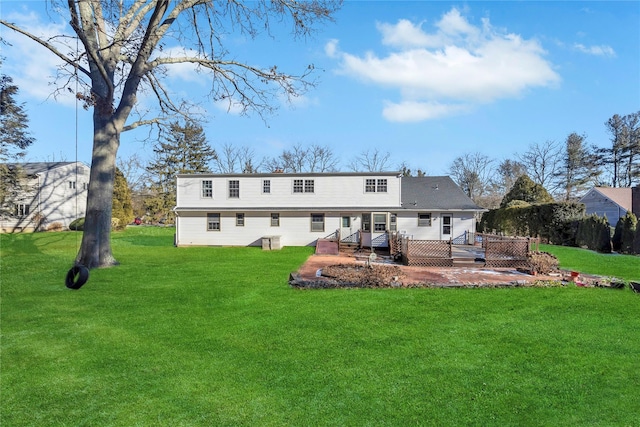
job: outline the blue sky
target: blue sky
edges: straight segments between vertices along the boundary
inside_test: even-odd
[[[203,125],[209,142],[215,148],[229,143],[254,149],[257,157],[273,157],[297,144],[329,146],[341,161],[343,171],[350,160],[367,149],[390,153],[392,170],[403,162],[413,169],[421,169],[432,175],[445,174],[453,159],[466,153],[479,152],[497,160],[512,159],[532,144],[553,140],[562,142],[571,131],[587,135],[587,142],[600,146],[610,144],[604,122],[614,114],[623,115],[640,110],[640,2],[520,1],[481,2],[415,1],[346,1],[342,9],[313,38],[294,42],[285,31],[276,32],[276,39],[249,40],[229,37],[228,48],[238,58],[267,67],[275,65],[288,72],[298,73],[311,63],[317,68],[318,86],[291,105],[282,104],[276,115],[267,117],[267,124],[259,116],[243,117],[199,97],[206,92],[206,80],[182,67],[173,71],[166,82],[172,90],[203,102],[208,121]],[[2,46],[3,70],[20,88],[19,100],[25,104],[35,142],[28,152],[28,161],[71,160],[78,159],[90,164],[92,131],[90,113],[77,106],[67,93],[53,100],[53,78],[58,60],[34,43],[1,26],[1,34],[12,46]],[[2,18],[41,34],[69,33],[64,24],[69,19],[46,16],[43,1],[0,1]],[[122,135],[119,157],[137,153],[148,159],[153,142],[144,130]]]

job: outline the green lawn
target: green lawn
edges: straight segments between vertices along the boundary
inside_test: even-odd
[[[559,246],[545,245],[540,245],[540,250],[554,254],[560,260],[560,267],[564,269],[605,276],[611,276],[629,281],[640,281],[640,256],[613,254],[601,254],[585,249]]]
[[[518,426],[638,426],[637,398],[640,394],[640,296],[625,290],[577,287],[492,289],[394,289],[294,290],[287,285],[288,276],[313,252],[310,248],[287,248],[269,253],[258,248],[173,248],[173,229],[137,227],[113,235],[114,253],[121,263],[120,267],[92,271],[88,283],[78,291],[66,290],[63,280],[77,249],[79,235],[67,232],[0,236],[1,323],[0,424],[4,426],[405,426],[409,425]]]

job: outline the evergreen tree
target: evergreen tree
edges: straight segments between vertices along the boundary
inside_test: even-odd
[[[152,195],[144,201],[147,211],[156,219],[173,219],[172,210],[176,202],[176,175],[183,173],[203,173],[210,172],[210,162],[217,158],[216,153],[208,144],[202,127],[195,122],[188,122],[182,125],[178,122],[172,122],[168,133],[164,133],[153,149],[155,157],[146,168],[152,179],[151,189]]]
[[[130,188],[124,175],[119,168],[116,167],[114,183],[114,192],[112,204],[112,225],[114,229],[121,229],[125,228],[127,224],[131,223],[134,218]]]
[[[500,207],[503,208],[508,206],[512,202],[517,200],[526,202],[530,204],[554,202],[553,198],[542,185],[534,183],[527,175],[521,175],[515,182],[513,186],[502,200]]]
[[[21,190],[21,170],[17,167],[6,164],[19,161],[25,154],[25,149],[34,142],[28,131],[28,118],[23,106],[17,103],[15,99],[19,89],[13,82],[11,77],[4,75],[0,75],[0,214],[9,215],[13,214],[12,203]]]
[[[584,190],[588,182],[597,177],[601,172],[597,164],[596,156],[593,150],[585,144],[586,136],[578,134],[574,132],[567,136],[563,167],[559,170],[558,177],[564,190],[564,200],[567,201],[574,199]]]

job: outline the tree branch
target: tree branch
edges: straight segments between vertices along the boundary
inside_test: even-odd
[[[1,24],[25,36],[41,45],[50,51],[61,59],[66,63],[90,77],[91,75],[90,71],[79,65],[79,63],[68,57],[62,53],[54,46],[49,43],[22,29],[4,20],[0,20],[0,24]]]

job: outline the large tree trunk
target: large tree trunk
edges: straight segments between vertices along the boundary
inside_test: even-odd
[[[105,117],[100,115],[98,107],[94,109],[94,138],[91,169],[83,236],[81,245],[76,260],[76,264],[84,265],[88,268],[107,267],[119,264],[112,254],[110,236],[111,232],[112,204],[117,148],[119,147],[119,132],[111,113]]]

